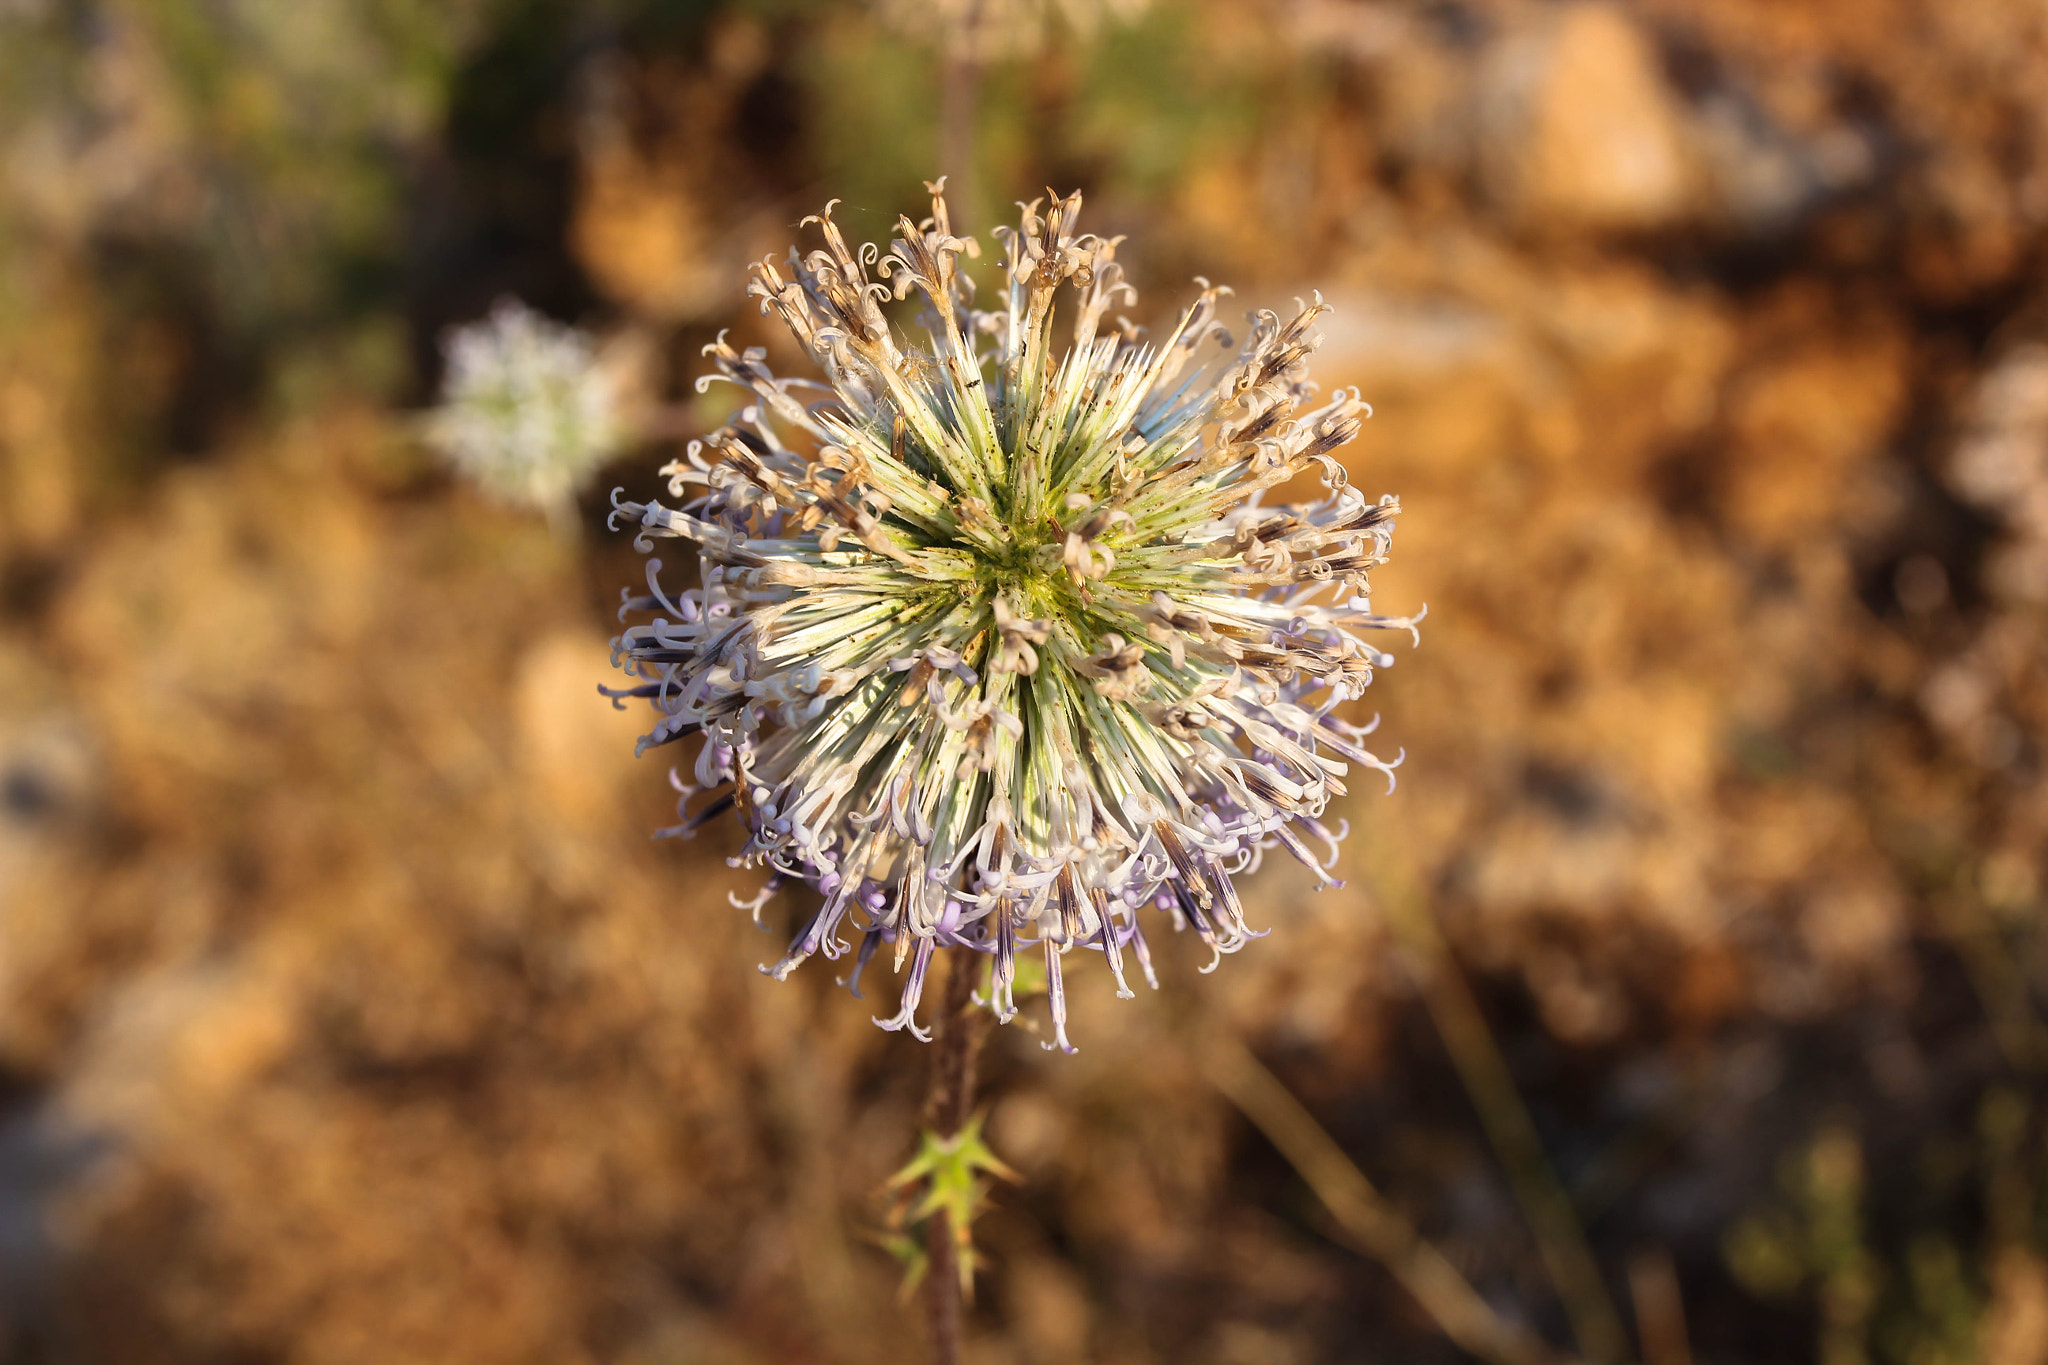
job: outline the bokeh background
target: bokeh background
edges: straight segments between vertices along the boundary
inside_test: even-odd
[[[917,1119],[925,1055],[811,966],[779,987],[753,970],[781,946],[728,907],[730,830],[669,843],[666,772],[600,697],[615,604],[639,560],[602,522],[607,489],[649,493],[677,438],[718,420],[690,387],[715,332],[776,346],[740,293],[742,270],[833,195],[849,232],[879,238],[941,166],[954,171],[957,221],[980,234],[1044,187],[1085,190],[1084,227],[1124,234],[1142,320],[1162,318],[1209,275],[1253,307],[1321,289],[1335,305],[1317,377],[1360,386],[1378,413],[1348,454],[1354,482],[1406,505],[1376,605],[1430,616],[1373,690],[1403,782],[1349,797],[1342,891],[1269,867],[1246,897],[1271,934],[1207,977],[1188,943],[1164,945],[1164,991],[1119,1003],[1096,971],[1076,974],[1078,1057],[1046,1055],[1026,1022],[991,1037],[989,1133],[1022,1176],[985,1214],[971,1361],[1282,1365],[1464,1359],[1216,1081],[1240,1041],[1502,1317],[1571,1350],[1573,1318],[1549,1271],[1586,1245],[1633,1357],[1647,1362],[2048,1362],[2048,946],[2040,935],[2048,725],[2048,12],[2031,0],[988,0],[971,31],[954,0],[0,0],[0,1361],[161,1363],[870,1362],[919,1358],[923,1331],[873,1233]],[[448,330],[511,295],[635,355],[644,434],[592,483],[574,529],[489,502],[448,474],[420,436]]]

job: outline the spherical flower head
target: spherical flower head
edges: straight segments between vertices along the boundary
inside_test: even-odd
[[[892,1028],[912,1028],[931,958],[941,948],[991,955],[989,1002],[1000,1019],[1013,1016],[1016,955],[1027,944],[1043,951],[1055,1045],[1069,1050],[1061,960],[1075,949],[1098,951],[1126,997],[1126,954],[1153,981],[1143,922],[1154,914],[1226,955],[1253,938],[1232,879],[1279,847],[1331,882],[1316,852],[1340,838],[1321,818],[1353,765],[1392,772],[1334,712],[1390,660],[1357,632],[1414,626],[1370,611],[1366,571],[1386,559],[1397,503],[1358,495],[1333,457],[1370,411],[1348,391],[1314,407],[1305,374],[1320,299],[1287,320],[1259,312],[1240,346],[1215,321],[1222,289],[1206,288],[1168,333],[1154,340],[1109,312],[1134,297],[1115,258],[1119,242],[1075,233],[1080,196],[1025,206],[1019,228],[997,231],[1005,251],[1002,307],[980,312],[958,260],[976,248],[953,233],[939,185],[923,223],[901,220],[892,249],[850,248],[826,211],[820,250],[754,266],[749,293],[788,326],[825,381],[773,377],[760,350],[708,346],[717,374],[747,394],[734,418],[665,470],[680,508],[615,499],[615,519],[637,523],[643,552],[670,535],[697,545],[701,587],[669,591],[650,558],[647,596],[628,597],[616,654],[636,682],[611,694],[649,699],[661,716],[641,747],[702,739],[685,796],[711,795],[680,833],[732,808],[750,833],[741,861],[772,872],[754,911],[783,883],[805,882],[823,897],[771,973],[780,979],[810,955],[858,952],[851,984],[884,943],[908,974]],[[1313,471],[1324,495],[1306,506],[1266,506],[1265,492]],[[922,303],[921,342],[898,335],[884,308],[915,293]],[[1074,317],[1056,330],[1055,300],[1071,292]]]
[[[429,418],[428,439],[456,470],[498,500],[555,511],[564,506],[590,474],[617,451],[624,439],[619,378],[602,360],[592,340],[582,332],[553,322],[516,301],[505,298],[483,320],[453,330],[444,341],[446,367],[441,404]]]

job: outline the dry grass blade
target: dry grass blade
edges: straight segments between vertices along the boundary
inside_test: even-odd
[[[1680,1285],[1670,1253],[1662,1247],[1645,1248],[1630,1259],[1628,1278],[1646,1365],[1693,1365]]]
[[[1411,955],[1410,964],[1425,1003],[1535,1237],[1543,1264],[1562,1302],[1581,1352],[1595,1362],[1618,1362],[1628,1358],[1627,1338],[1572,1204],[1546,1154],[1539,1135],[1471,988],[1445,942],[1428,903],[1403,879],[1392,879],[1381,890],[1380,903],[1394,934]]]
[[[1284,1085],[1235,1038],[1221,1037],[1206,1049],[1209,1077],[1294,1167],[1332,1216],[1348,1244],[1381,1263],[1459,1347],[1494,1365],[1573,1365],[1523,1329],[1500,1318],[1450,1262],[1381,1197],[1375,1187]]]

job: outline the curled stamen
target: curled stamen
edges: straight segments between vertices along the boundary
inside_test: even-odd
[[[902,992],[898,1013],[889,1019],[876,1019],[879,1026],[890,1031],[908,1030],[921,1041],[930,1041],[930,1031],[918,1027],[915,1022],[915,1013],[919,1003],[936,940],[930,937],[920,937],[917,942],[909,975]]]
[[[1059,947],[1049,940],[1044,944],[1049,1012],[1054,1028],[1054,1040],[1041,1045],[1048,1050],[1056,1049],[1070,1055],[1077,1051],[1068,1039],[1066,1030],[1067,1012]]]

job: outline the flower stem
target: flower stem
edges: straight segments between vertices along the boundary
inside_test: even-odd
[[[948,968],[943,998],[934,1022],[930,1079],[923,1120],[928,1133],[949,1140],[965,1128],[971,1115],[980,1032],[978,1015],[971,1007],[978,957],[959,951],[947,954]],[[958,1236],[949,1214],[941,1209],[926,1221],[926,1237],[929,1262],[925,1285],[934,1365],[958,1365],[962,1337],[963,1289],[966,1274],[958,1261]]]
[[[976,111],[980,72],[978,63],[970,56],[950,55],[944,59],[941,75],[941,95],[940,164],[953,198],[963,207],[963,221],[974,221],[971,216],[978,207],[978,186],[973,172]]]

